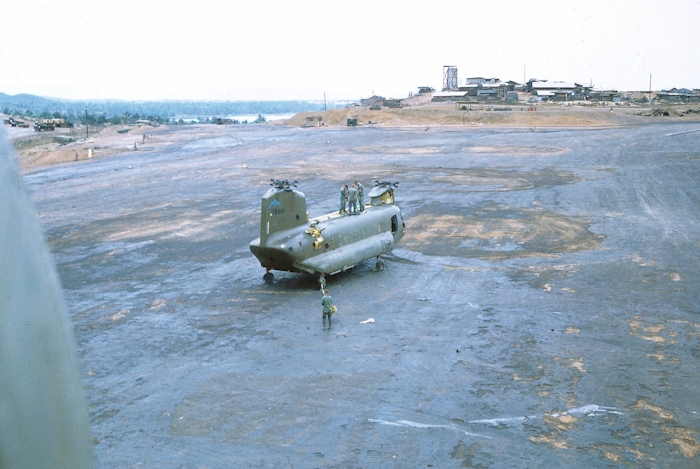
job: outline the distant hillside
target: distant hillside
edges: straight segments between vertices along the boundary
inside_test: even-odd
[[[258,114],[275,114],[294,113],[306,111],[319,111],[323,109],[323,103],[303,101],[156,101],[82,100],[78,101],[49,98],[26,94],[9,95],[0,92],[0,110],[6,113],[34,116],[59,114],[71,118],[79,118],[84,116],[86,106],[89,114],[109,118],[113,116],[133,115],[137,114],[144,117],[155,117],[166,119],[183,116],[222,117],[227,115]],[[338,107],[332,102],[331,108]]]

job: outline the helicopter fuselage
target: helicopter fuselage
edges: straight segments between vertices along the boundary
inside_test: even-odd
[[[303,194],[290,188],[275,188],[269,190],[263,198],[261,217],[261,236],[250,243],[250,249],[267,271],[274,270],[296,272],[305,272],[322,276],[344,271],[368,259],[377,258],[382,254],[390,252],[405,233],[405,224],[399,208],[393,204],[393,190],[389,203],[384,203],[380,197],[371,198],[375,204],[366,206],[364,211],[352,215],[330,214],[308,220],[305,208],[305,198]]]

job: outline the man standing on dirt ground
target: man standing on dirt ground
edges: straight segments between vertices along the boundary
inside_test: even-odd
[[[353,184],[348,191],[348,212],[352,214],[356,214],[357,212],[357,189],[356,189],[354,184]]]
[[[329,293],[329,290],[323,290],[324,295],[321,302],[323,309],[323,327],[325,330],[326,324],[326,316],[328,319],[328,328],[331,329],[331,317],[333,310],[332,298]]]
[[[357,188],[358,194],[359,208],[360,212],[363,212],[365,208],[363,200],[364,198],[364,188],[362,184],[358,181],[355,181],[355,187]]]
[[[348,196],[348,187],[349,186],[345,185],[341,188],[340,195],[340,207],[339,214],[341,215],[345,213],[346,211],[345,206],[346,208],[346,203]]]

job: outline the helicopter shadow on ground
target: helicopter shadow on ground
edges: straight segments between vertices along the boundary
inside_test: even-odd
[[[280,291],[312,290],[317,289],[317,282],[316,277],[309,274],[299,273],[276,272],[275,270],[273,282],[264,285],[269,289]]]

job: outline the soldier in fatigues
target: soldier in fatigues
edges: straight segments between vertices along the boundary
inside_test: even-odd
[[[329,290],[324,290],[321,304],[323,308],[323,327],[325,330],[326,324],[326,318],[328,318],[328,328],[332,327],[331,326],[331,317],[333,310],[332,298],[329,294]]]
[[[348,191],[348,200],[349,204],[348,211],[350,213],[357,213],[357,188],[356,190],[354,183]]]
[[[348,196],[348,187],[349,186],[345,185],[341,188],[340,195],[340,207],[339,214],[343,215],[346,211],[345,206],[346,208],[346,203]]]
[[[358,181],[355,181],[355,187],[357,188],[358,194],[359,208],[360,212],[364,211],[365,207],[363,200],[364,198],[364,188],[362,184]]]

